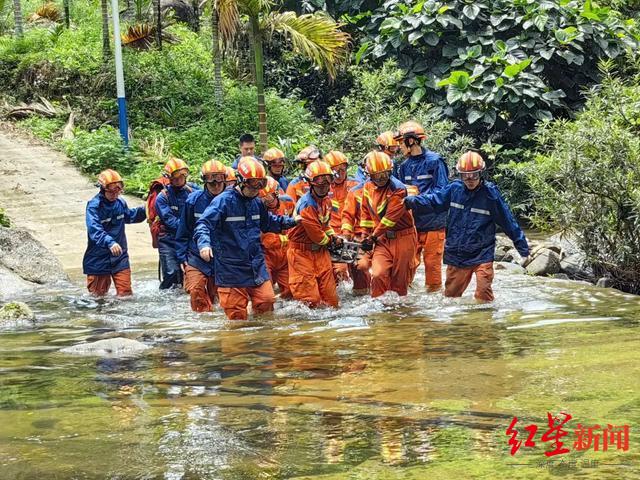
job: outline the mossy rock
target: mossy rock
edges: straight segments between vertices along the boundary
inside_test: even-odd
[[[0,322],[9,321],[20,320],[24,320],[35,321],[35,315],[31,309],[28,305],[22,302],[11,302],[4,305],[0,310]]]

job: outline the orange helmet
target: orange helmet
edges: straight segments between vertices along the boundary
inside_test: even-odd
[[[421,140],[427,139],[424,128],[418,123],[414,121],[407,121],[399,126],[398,131],[395,137],[398,140],[409,137],[415,137]]]
[[[460,173],[469,173],[480,172],[484,170],[486,166],[484,161],[482,157],[479,153],[472,151],[468,151],[461,156],[456,165],[456,170]]]
[[[231,167],[226,165],[225,169],[226,177],[226,182],[237,181],[237,178],[235,170]]]
[[[366,155],[365,160],[365,169],[368,174],[371,175],[383,172],[391,171],[393,168],[393,163],[389,156],[385,153],[380,151],[371,151]]]
[[[340,165],[344,164],[348,164],[348,160],[346,156],[341,152],[336,150],[332,150],[323,157],[323,161],[329,164],[332,169]]]
[[[209,174],[226,174],[226,166],[219,161],[215,160],[210,160],[206,162],[202,165],[201,172],[203,176]]]
[[[316,160],[320,159],[321,155],[319,150],[315,145],[311,145],[304,148],[299,152],[297,156],[297,160],[306,163]]]
[[[376,140],[377,145],[379,146],[380,150],[384,151],[389,149],[391,147],[398,147],[399,145],[398,141],[396,140],[394,132],[390,131],[385,131],[378,136]]]
[[[334,174],[331,167],[328,163],[321,160],[315,160],[309,164],[305,170],[304,175],[307,180],[312,183],[320,176],[329,175],[333,181]]]
[[[181,170],[189,170],[188,165],[183,160],[173,157],[164,165],[164,176],[171,176],[175,172]]]
[[[265,187],[259,193],[259,197],[264,197],[268,195],[273,193],[277,196],[279,194],[280,186],[278,182],[273,178],[267,175],[267,183]]]
[[[111,169],[107,169],[100,173],[97,178],[99,185],[103,188],[107,187],[110,184],[119,182],[123,182],[123,179],[117,171]]]
[[[280,149],[276,148],[271,148],[264,152],[262,158],[265,162],[269,163],[273,161],[281,159],[285,160],[285,154]]]
[[[251,179],[266,179],[267,175],[266,171],[263,165],[253,157],[245,156],[240,159],[237,166],[237,176],[238,180],[242,182]]]

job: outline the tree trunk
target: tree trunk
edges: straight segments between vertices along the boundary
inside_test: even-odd
[[[267,124],[266,109],[264,91],[264,73],[263,50],[262,39],[257,16],[251,16],[250,20],[255,63],[255,81],[257,93],[258,110],[259,143],[261,152],[264,153],[267,148]]]
[[[218,20],[218,15],[216,5],[216,0],[211,1],[212,14],[211,18],[212,40],[212,60],[214,64],[214,95],[215,101],[218,106],[222,106],[223,102],[222,66],[220,50],[220,44]]]
[[[63,0],[64,19],[66,28],[69,29],[70,27],[70,0]]]
[[[19,39],[22,39],[24,35],[23,30],[23,20],[22,16],[20,0],[14,0],[14,9],[15,29],[14,29],[16,37]]]
[[[108,0],[101,0],[102,31],[102,42],[103,62],[106,63],[111,55],[110,44],[109,23]],[[114,14],[118,14],[118,12],[113,12]]]
[[[156,34],[155,36],[157,48],[162,51],[162,25],[161,4],[161,0],[154,0],[154,11],[156,22]]]
[[[200,15],[199,0],[192,0],[192,6],[194,14],[194,23],[192,26],[193,31],[197,33],[199,33],[200,29]]]

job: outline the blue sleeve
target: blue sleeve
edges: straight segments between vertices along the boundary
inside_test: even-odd
[[[433,179],[429,193],[435,193],[439,192],[447,186],[449,182],[448,173],[448,169],[443,159],[439,157],[436,168],[434,171]]]
[[[129,209],[125,201],[124,205],[125,209],[125,223],[129,224],[134,223],[138,223],[143,222],[146,218],[146,210],[144,206],[137,207],[135,208]]]
[[[195,205],[188,201],[187,201],[183,209],[176,235],[176,255],[180,264],[186,262],[188,247],[194,227],[193,221],[195,217],[193,214]]]
[[[87,205],[86,214],[86,224],[89,238],[97,245],[104,248],[109,248],[117,243],[105,230],[100,220],[97,210],[94,206]]]
[[[443,189],[434,193],[425,193],[415,196],[406,197],[405,201],[415,214],[420,214],[439,213],[448,211],[450,205],[451,193],[451,186],[449,185]]]
[[[231,166],[234,170],[237,169],[238,164],[240,157],[236,157],[233,162]]]
[[[495,196],[492,203],[492,215],[495,222],[512,241],[519,254],[523,257],[529,256],[529,246],[523,231],[520,227],[498,189],[494,187],[492,190]]]
[[[217,202],[214,200],[205,210],[200,218],[196,223],[194,233],[194,238],[197,244],[198,249],[201,250],[204,248],[212,248],[212,237],[219,229],[221,224],[224,219],[224,204],[221,202]]]
[[[270,232],[279,233],[284,230],[291,228],[296,224],[294,219],[288,216],[275,215],[269,212],[268,211],[262,202],[260,202],[260,227],[262,232]]]
[[[161,221],[165,227],[168,232],[175,234],[178,228],[179,223],[179,219],[173,212],[169,203],[168,196],[169,195],[161,193],[157,196],[156,205],[156,209]]]

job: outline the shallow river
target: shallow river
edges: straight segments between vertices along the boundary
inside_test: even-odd
[[[134,280],[135,299],[94,301],[79,287],[62,287],[28,300],[39,318],[37,328],[0,331],[0,479],[351,479],[582,478],[605,479],[640,478],[640,298],[576,283],[498,272],[495,280],[496,302],[488,307],[473,304],[471,290],[459,301],[422,293],[420,273],[409,297],[355,298],[343,287],[341,309],[312,311],[296,303],[279,303],[275,316],[252,322],[226,322],[221,314],[192,315],[186,295],[161,295],[151,273],[139,273]],[[114,331],[154,347],[137,359],[102,359],[64,355],[57,350],[76,343],[115,336]],[[626,451],[622,434],[609,441],[605,452],[603,437],[589,447],[577,446],[578,426],[629,426],[629,440]],[[546,457],[557,445],[542,436],[549,430],[547,411],[563,419],[561,411],[573,417],[562,428],[568,434],[560,439],[570,452]],[[522,445],[513,457],[505,431],[516,415],[519,442],[527,438],[526,425],[536,424],[535,446]]]

